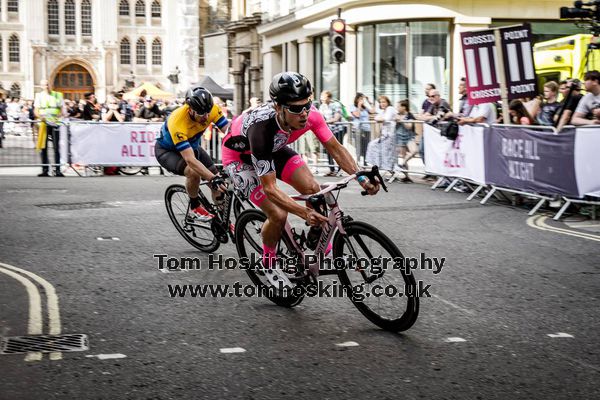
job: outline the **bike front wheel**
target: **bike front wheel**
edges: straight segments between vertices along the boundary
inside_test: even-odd
[[[249,209],[242,212],[236,222],[235,232],[236,240],[236,247],[240,259],[253,260],[259,260],[262,267],[262,227],[267,218],[265,214],[260,210],[256,209]],[[289,290],[284,293],[279,292],[268,280],[262,268],[255,268],[251,266],[245,270],[259,292],[273,302],[278,305],[286,307],[292,307],[298,305],[304,298],[304,291]],[[298,255],[288,237],[284,232],[277,246],[277,258],[280,260],[294,258],[294,262],[290,263],[282,262],[283,265],[297,265]],[[296,270],[294,271],[284,270],[290,280],[297,285],[303,284],[296,277],[301,275],[301,271]]]
[[[338,272],[340,283],[347,288],[348,294],[352,302],[364,316],[376,325],[386,330],[396,332],[407,330],[416,322],[419,310],[419,300],[416,296],[416,286],[415,277],[411,272],[407,273],[394,262],[403,258],[402,254],[395,244],[383,233],[376,228],[366,223],[355,221],[351,221],[344,224],[345,236],[338,231],[333,241],[333,255],[336,260],[344,260],[344,268]]]
[[[211,221],[202,222],[189,219],[189,197],[185,188],[183,185],[175,184],[168,187],[165,193],[165,203],[168,214],[170,218],[177,230],[186,240],[190,244],[201,251],[209,253],[214,251],[219,247],[220,243],[218,239],[214,234],[211,228]],[[204,196],[200,190],[199,196]]]
[[[119,167],[119,172],[125,175],[135,175],[141,172],[142,171],[142,167]]]

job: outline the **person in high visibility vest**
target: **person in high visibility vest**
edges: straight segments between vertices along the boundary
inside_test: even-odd
[[[64,177],[60,169],[60,148],[59,143],[60,139],[59,128],[59,123],[61,118],[64,114],[64,109],[63,93],[51,90],[48,80],[41,80],[40,85],[43,90],[35,95],[34,108],[35,117],[41,121],[39,132],[38,145],[38,149],[41,150],[42,173],[37,176],[44,177],[49,176],[48,137],[53,142],[55,171],[55,176],[60,177]]]

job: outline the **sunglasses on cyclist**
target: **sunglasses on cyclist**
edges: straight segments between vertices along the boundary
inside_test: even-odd
[[[299,105],[283,105],[284,108],[288,110],[291,114],[295,114],[297,115],[302,114],[305,110],[308,114],[310,112],[312,101],[309,100],[307,103]]]
[[[196,112],[195,111],[190,109],[189,112],[192,117],[192,118],[197,119],[202,119],[208,116],[208,113],[200,114]]]

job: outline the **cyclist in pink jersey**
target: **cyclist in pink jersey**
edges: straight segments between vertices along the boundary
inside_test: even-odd
[[[306,77],[296,72],[283,72],[274,76],[269,89],[271,101],[233,120],[230,133],[224,138],[222,150],[223,162],[233,180],[235,187],[266,213],[267,219],[262,228],[263,244],[263,258],[270,266],[275,257],[277,243],[280,238],[289,212],[305,219],[311,226],[318,227],[328,219],[309,207],[305,207],[294,201],[277,186],[277,178],[289,184],[302,194],[313,194],[320,190],[319,185],[308,167],[299,155],[287,146],[308,131],[312,131],[342,169],[350,175],[358,172],[359,168],[347,150],[337,141],[328,127],[321,113],[312,106],[313,87]],[[372,196],[380,189],[378,184],[372,185],[367,178],[363,176],[359,178],[360,185]]]

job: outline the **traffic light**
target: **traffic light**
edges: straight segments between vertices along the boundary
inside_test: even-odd
[[[345,62],[345,42],[346,24],[344,19],[337,18],[331,21],[330,30],[330,63],[341,63]]]

